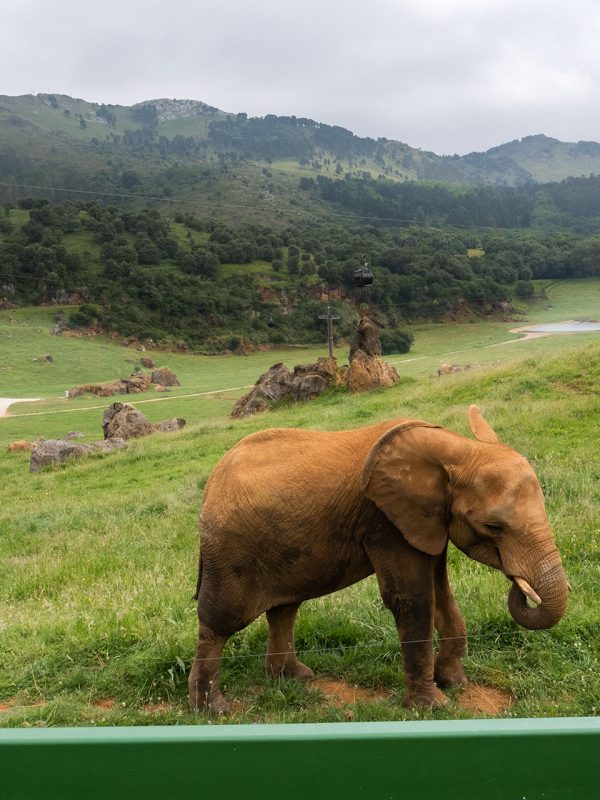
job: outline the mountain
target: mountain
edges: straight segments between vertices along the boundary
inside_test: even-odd
[[[593,142],[566,143],[542,135],[528,136],[483,152],[442,157],[395,140],[362,138],[343,128],[293,116],[248,117],[245,113],[228,113],[196,100],[152,99],[129,107],[94,103],[59,94],[40,94],[15,97],[0,96],[0,175],[3,182],[41,182],[45,186],[106,191],[133,188],[170,169],[188,170],[187,179],[193,182],[201,169],[230,164],[259,165],[258,176],[267,168],[275,182],[291,177],[297,183],[298,177],[383,176],[393,181],[420,180],[462,185],[518,185],[600,174],[600,144]],[[170,193],[168,176],[154,181],[156,191]],[[247,200],[253,202],[253,186],[246,187]],[[257,171],[252,171],[250,183],[254,185]]]

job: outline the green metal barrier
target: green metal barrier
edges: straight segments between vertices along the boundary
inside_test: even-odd
[[[181,727],[83,728],[32,730],[16,729],[0,730],[0,797],[4,800],[101,799],[187,800],[193,798],[233,800],[320,800],[354,800],[453,800],[597,800],[600,796],[600,718],[559,718],[545,719],[239,726],[207,725]]]

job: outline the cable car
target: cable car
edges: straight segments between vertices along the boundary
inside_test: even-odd
[[[361,267],[355,271],[354,280],[354,284],[358,287],[364,287],[373,284],[373,274],[369,267],[366,255],[363,255],[363,262]]]
[[[273,328],[276,327],[276,323],[273,317],[272,316],[268,319],[267,324],[269,328]]]

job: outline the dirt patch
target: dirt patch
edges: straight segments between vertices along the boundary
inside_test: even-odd
[[[141,708],[142,713],[150,715],[155,714],[161,713],[172,709],[172,707],[165,703],[161,702],[159,703],[148,703],[144,704]]]
[[[98,700],[92,703],[93,707],[99,709],[107,710],[111,709],[116,705],[116,701],[113,699],[101,699],[103,700]]]
[[[458,704],[463,708],[478,714],[495,715],[503,713],[512,703],[512,698],[511,694],[498,688],[485,686],[471,683],[467,685],[458,698]]]
[[[4,702],[0,702],[0,713],[7,713],[12,711],[15,709],[27,709],[40,708],[46,705],[45,701],[41,700],[32,703],[26,704],[21,704],[13,699],[9,699]]]
[[[352,685],[342,681],[329,680],[322,678],[317,678],[310,682],[310,687],[315,687],[322,691],[330,704],[336,707],[342,707],[350,705],[355,705],[357,701],[374,701],[387,700],[390,696],[390,692],[384,689],[378,690],[367,689],[356,685]]]

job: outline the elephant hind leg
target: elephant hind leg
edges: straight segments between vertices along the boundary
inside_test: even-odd
[[[219,689],[220,671],[223,649],[230,636],[247,626],[258,615],[245,608],[239,597],[228,597],[227,603],[221,595],[220,585],[211,578],[204,569],[198,599],[199,636],[196,654],[189,677],[189,699],[191,707],[196,710],[220,714],[227,712],[228,706]]]
[[[298,660],[295,650],[294,631],[294,626],[297,613],[300,603],[284,605],[272,608],[266,612],[269,630],[266,659],[266,673],[272,677],[282,676],[295,678],[301,680],[308,680],[315,676],[313,671]]]
[[[189,688],[189,701],[193,710],[220,714],[228,712],[228,706],[221,693],[219,687],[221,657],[223,649],[229,637],[216,634],[205,626],[200,625],[199,638],[195,658],[190,673],[188,682]]]

